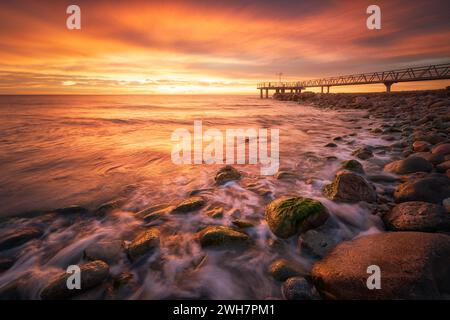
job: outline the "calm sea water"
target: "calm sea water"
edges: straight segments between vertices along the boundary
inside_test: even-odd
[[[268,243],[273,237],[264,220],[264,208],[268,201],[281,195],[294,194],[318,198],[329,208],[336,223],[336,238],[348,239],[364,233],[379,232],[381,223],[362,206],[331,203],[321,196],[321,188],[331,180],[341,161],[351,158],[351,151],[361,144],[383,144],[381,140],[372,137],[364,128],[373,120],[362,118],[363,111],[342,111],[326,110],[267,99],[262,100],[256,96],[0,96],[0,217],[14,217],[1,224],[0,233],[4,234],[19,227],[40,224],[47,229],[45,238],[27,243],[16,253],[17,261],[10,270],[0,275],[0,288],[25,274],[31,277],[23,291],[29,298],[36,298],[49,276],[70,263],[81,261],[84,248],[94,241],[124,237],[143,224],[132,213],[148,206],[163,203],[174,203],[186,198],[193,189],[213,188],[204,194],[209,204],[223,205],[226,213],[222,219],[212,219],[201,213],[170,217],[162,226],[161,255],[153,255],[143,266],[131,266],[124,256],[112,269],[113,273],[134,272],[136,283],[132,291],[120,294],[119,298],[137,298],[194,297],[234,299],[280,297],[280,286],[267,275],[267,265],[280,255],[270,250]],[[171,160],[171,133],[178,128],[185,128],[193,132],[193,120],[202,120],[204,129],[216,128],[224,132],[228,128],[278,128],[280,132],[280,169],[297,172],[299,180],[284,181],[259,174],[259,167],[252,165],[235,165],[246,174],[241,181],[218,187],[214,186],[214,175],[220,165],[174,165]],[[193,235],[202,225],[211,224],[231,225],[232,217],[227,213],[240,211],[240,217],[256,219],[260,223],[249,231],[257,245],[243,254],[201,250]],[[46,217],[22,218],[24,213],[37,210],[48,210],[78,204],[92,209],[102,203],[120,198],[125,202],[120,210],[102,219],[87,217],[68,224],[64,217]],[[285,255],[309,268],[314,259],[299,254],[296,241],[287,242],[288,251]],[[329,149],[323,146],[337,136],[345,136],[338,148]],[[201,268],[191,268],[206,255],[208,259]],[[370,172],[377,164],[367,162],[364,167]],[[160,267],[150,269],[157,259]],[[264,197],[254,189],[266,192]],[[357,137],[346,136],[350,133],[357,133]],[[314,183],[307,182],[313,177]]]

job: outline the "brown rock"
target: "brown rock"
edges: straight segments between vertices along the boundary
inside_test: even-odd
[[[275,280],[280,281],[284,281],[289,278],[292,277],[301,275],[306,273],[301,266],[297,264],[284,259],[278,259],[271,264],[269,268],[269,273]]]
[[[450,231],[450,216],[441,205],[431,203],[415,201],[408,202],[405,202],[398,204],[387,214],[383,218],[386,225],[390,230],[399,231],[421,231],[425,232],[430,231],[430,232],[437,231]]]
[[[450,179],[447,177],[442,175],[440,176],[430,176],[422,178],[412,179],[409,180],[397,187],[394,193],[395,202],[420,201],[435,203],[441,203],[443,199],[444,199],[450,196]]]
[[[334,248],[328,255],[313,266],[312,273],[313,282],[322,296],[331,299],[441,299],[443,295],[450,293],[450,274],[447,269],[450,264],[450,236],[442,234],[411,232],[389,232],[379,234],[364,236],[352,241],[343,242]],[[369,290],[366,284],[369,276],[367,269],[371,264],[379,267],[381,271],[381,290]]]
[[[130,260],[134,261],[138,259],[144,255],[154,250],[159,247],[160,241],[160,233],[158,229],[154,228],[150,228],[139,233],[133,240],[128,247],[127,252],[128,256]]]
[[[435,154],[440,154],[445,155],[450,154],[450,143],[446,143],[435,146],[432,150],[432,153]]]
[[[80,266],[80,272],[81,288],[69,290],[67,287],[67,279],[72,275],[65,272],[65,271],[53,277],[47,285],[45,286],[40,295],[42,299],[47,300],[62,299],[66,299],[85,292],[94,287],[102,283],[109,275],[109,267],[104,261],[93,261],[88,263],[87,263]]]
[[[342,170],[337,173],[333,182],[325,187],[323,191],[324,195],[330,199],[335,201],[346,202],[357,202],[362,201],[371,202],[375,202],[377,197],[374,187],[368,182],[360,175],[346,170]]]
[[[414,155],[402,160],[398,160],[387,164],[384,168],[385,171],[398,174],[406,174],[418,172],[430,172],[433,168],[432,164],[428,162],[428,161],[421,157],[415,157]]]

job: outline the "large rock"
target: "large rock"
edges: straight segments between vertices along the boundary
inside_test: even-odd
[[[7,250],[21,245],[33,239],[41,237],[43,235],[43,231],[41,229],[34,227],[29,227],[20,229],[8,234],[0,236],[0,250]]]
[[[323,204],[316,200],[302,197],[281,197],[268,204],[266,208],[266,220],[272,232],[277,236],[281,238],[287,238],[300,232],[303,232],[321,225],[326,221],[329,216],[328,210],[326,208]]]
[[[301,277],[291,277],[284,282],[282,287],[282,291],[283,295],[286,300],[315,300],[320,299],[315,289],[305,278]]]
[[[68,289],[67,285],[67,281],[71,274],[63,272],[53,277],[47,285],[45,286],[40,295],[43,300],[53,299],[66,299],[85,292],[94,287],[102,283],[109,275],[109,267],[104,261],[93,261],[80,266],[81,273],[80,274],[81,289]]]
[[[435,203],[441,203],[443,199],[450,197],[450,180],[448,177],[441,175],[443,176],[430,176],[422,178],[413,179],[409,180],[397,187],[394,193],[395,202],[421,201]]]
[[[450,143],[446,143],[435,146],[432,150],[432,153],[435,154],[440,154],[445,155],[450,154]]]
[[[183,201],[174,208],[172,212],[175,213],[186,213],[194,211],[199,209],[204,206],[206,202],[202,197],[198,196],[194,196],[187,199]]]
[[[315,264],[312,270],[312,278],[316,287],[323,297],[331,299],[441,299],[443,295],[450,293],[450,274],[448,270],[450,263],[450,236],[436,233],[402,232],[388,232],[379,234],[364,236],[352,241],[343,242],[334,248],[326,257]],[[368,266],[377,265],[381,271],[381,289],[368,289],[367,284],[368,277],[372,274],[367,273]]]
[[[373,157],[373,155],[372,148],[370,147],[364,146],[366,147],[362,147],[354,151],[352,154],[362,160],[366,160],[372,157]]]
[[[278,259],[271,264],[269,268],[269,273],[275,280],[280,281],[284,281],[289,278],[300,275],[305,274],[305,271],[298,265],[292,262],[288,261],[284,259]]]
[[[368,182],[367,182],[365,178],[360,175],[346,170],[342,170],[337,173],[333,182],[325,187],[323,192],[325,196],[332,200],[342,202],[360,202],[358,201],[375,202],[377,197],[374,187]]]
[[[445,172],[450,169],[450,160],[446,160],[448,161],[445,161],[436,166],[437,170],[440,172]]]
[[[128,246],[127,253],[130,260],[134,261],[138,259],[147,253],[152,252],[159,247],[160,241],[160,233],[158,229],[154,228],[150,228],[139,233]]]
[[[383,218],[386,225],[390,230],[401,231],[450,231],[450,214],[446,212],[445,208],[440,205],[431,203],[415,201],[405,202],[398,204],[387,214]]]
[[[86,248],[84,252],[85,257],[90,260],[101,260],[106,262],[111,263],[115,262],[119,257],[122,251],[122,240],[113,240],[109,241],[103,240],[105,241],[101,241],[93,243]]]
[[[356,172],[357,173],[364,174],[364,170],[362,165],[361,164],[361,163],[356,160],[346,160],[348,161],[343,161],[342,164],[341,168]]]
[[[215,182],[219,185],[223,184],[227,182],[235,180],[240,180],[241,176],[240,172],[233,167],[229,165],[227,165],[219,170],[216,175],[215,178]]]
[[[323,231],[313,230],[309,230],[300,236],[299,241],[301,250],[316,257],[322,257],[326,255],[338,242],[336,238],[332,235]]]
[[[240,245],[247,245],[251,243],[251,238],[246,234],[242,232],[233,229],[229,227],[221,226],[209,226],[199,232],[199,237],[200,243],[202,247],[218,247]]]
[[[411,156],[403,160],[398,160],[387,164],[384,168],[385,171],[398,174],[406,174],[418,172],[430,172],[433,168],[432,164],[428,161],[421,157]]]

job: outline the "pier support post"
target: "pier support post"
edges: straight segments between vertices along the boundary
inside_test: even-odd
[[[394,82],[384,82],[384,83],[386,87],[386,92],[389,93],[391,92],[391,87]]]
[[[327,86],[327,93],[331,92],[330,91],[330,86]]]
[[[268,91],[270,90],[266,89],[265,93],[265,97],[267,100],[268,96]]]
[[[260,98],[263,99],[263,89],[260,89]]]
[[[322,85],[321,89],[321,93],[325,92],[324,91],[323,89],[324,89]]]

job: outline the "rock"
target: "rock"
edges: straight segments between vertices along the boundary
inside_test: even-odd
[[[442,295],[450,293],[450,274],[447,269],[450,264],[450,236],[437,233],[403,232],[387,232],[378,234],[363,236],[352,241],[343,242],[338,245],[323,259],[319,261],[313,266],[311,275],[315,286],[322,296],[329,299],[442,299]],[[367,286],[368,275],[367,270],[370,265],[377,265],[381,271],[381,290],[369,290]]]
[[[450,212],[450,198],[447,198],[442,201],[444,202],[442,202],[444,207],[449,214]]]
[[[354,151],[352,154],[353,155],[357,157],[362,160],[366,160],[372,157],[373,157],[373,153],[371,149],[372,148],[367,147],[363,147]]]
[[[81,206],[77,205],[73,205],[67,207],[61,208],[54,210],[55,213],[62,214],[80,214],[87,213],[88,211],[87,209]]]
[[[277,236],[281,238],[287,238],[299,232],[303,232],[321,225],[328,219],[329,215],[328,210],[319,201],[307,198],[299,197],[281,197],[269,203],[266,208],[266,220],[272,232]]]
[[[305,278],[301,277],[291,277],[284,282],[282,288],[282,292],[285,299],[290,300],[315,300],[320,299],[314,288]]]
[[[370,203],[376,201],[377,197],[374,187],[368,182],[360,175],[346,170],[342,170],[337,173],[333,182],[325,187],[323,191],[324,195],[330,199],[334,201],[347,202],[354,202],[365,201]]]
[[[440,154],[433,154],[430,152],[419,152],[414,154],[415,157],[419,157],[423,158],[428,161],[432,164],[435,165],[440,163],[444,161],[445,159],[444,155]]]
[[[378,183],[391,183],[398,182],[400,179],[397,177],[389,175],[381,174],[374,174],[376,175],[371,175],[367,176],[368,180]]]
[[[327,143],[324,147],[334,148],[337,147],[337,144],[330,142],[331,143]]]
[[[441,203],[443,199],[444,199],[450,196],[450,178],[443,176],[432,176],[421,178],[413,179],[409,180],[398,186],[394,193],[395,202],[420,201],[435,203]]]
[[[440,172],[445,172],[450,169],[450,160],[446,160],[448,161],[443,162],[436,166],[436,169]]]
[[[144,209],[136,213],[135,214],[136,217],[143,219],[147,216],[153,213],[164,209],[170,206],[169,204],[157,204]]]
[[[356,160],[346,160],[348,161],[343,161],[341,167],[342,169],[346,169],[352,171],[362,174],[364,174],[364,170],[362,165],[361,164],[361,163]]]
[[[445,155],[450,154],[450,143],[446,143],[435,146],[432,150],[432,153],[435,154],[440,154]]]
[[[7,250],[21,245],[33,239],[39,238],[43,235],[43,231],[41,229],[34,227],[28,227],[26,228],[20,229],[8,234],[0,236],[0,250]]]
[[[430,146],[431,146],[428,142],[424,141],[415,141],[413,144],[413,151],[416,152],[425,152],[430,150]]]
[[[227,182],[235,180],[240,180],[241,176],[240,172],[233,167],[229,165],[227,165],[219,170],[216,175],[215,178],[215,182],[219,185],[221,185]]]
[[[301,250],[316,257],[323,257],[338,243],[333,236],[326,233],[322,231],[313,230],[309,230],[303,234],[300,238],[300,244]]]
[[[209,226],[199,232],[199,237],[200,243],[202,247],[217,247],[241,245],[247,245],[251,243],[251,238],[246,234],[228,227],[222,226]]]
[[[80,266],[81,272],[81,289],[77,289],[69,290],[67,287],[67,279],[72,275],[64,271],[52,278],[49,283],[45,286],[40,295],[43,300],[66,299],[85,292],[94,287],[102,283],[109,275],[109,267],[104,261],[93,261]]]
[[[206,202],[205,201],[202,197],[198,196],[194,196],[187,199],[183,201],[175,207],[172,211],[174,213],[186,213],[194,211],[199,209],[204,206]]]
[[[14,265],[15,261],[14,259],[10,258],[0,258],[0,272],[8,270],[10,268]]]
[[[109,241],[103,240],[105,241],[96,242],[91,244],[84,250],[84,254],[87,259],[92,260],[101,260],[110,263],[117,261],[122,251],[122,240],[113,240]]]
[[[223,217],[224,209],[223,207],[216,207],[207,211],[206,214],[207,215],[213,218],[221,218]]]
[[[100,205],[94,212],[94,214],[101,216],[102,216],[112,211],[120,209],[123,203],[123,200],[119,199],[121,200],[116,200],[110,201]]]
[[[242,229],[254,227],[254,223],[252,221],[243,219],[236,219],[232,221],[232,224]]]
[[[159,247],[160,241],[160,233],[158,229],[154,228],[150,228],[139,233],[132,241],[129,245],[127,249],[127,253],[129,258],[133,261],[137,260],[144,255],[155,250],[155,249]]]
[[[424,202],[414,201],[406,202],[398,204],[387,214],[383,218],[384,221],[388,229],[396,231],[421,231],[425,232],[430,231],[430,232],[437,231],[450,231],[450,216],[441,205]]]
[[[289,278],[301,275],[306,273],[305,272],[301,266],[300,266],[295,263],[288,261],[284,259],[278,259],[271,264],[268,271],[269,273],[275,280],[280,281],[284,281]]]
[[[385,171],[398,174],[406,174],[418,172],[430,172],[433,168],[432,164],[423,158],[420,157],[411,156],[403,160],[398,160],[387,164],[384,168]]]
[[[280,171],[276,173],[275,178],[279,180],[288,180],[297,179],[299,178],[298,175],[292,172],[286,171]]]

